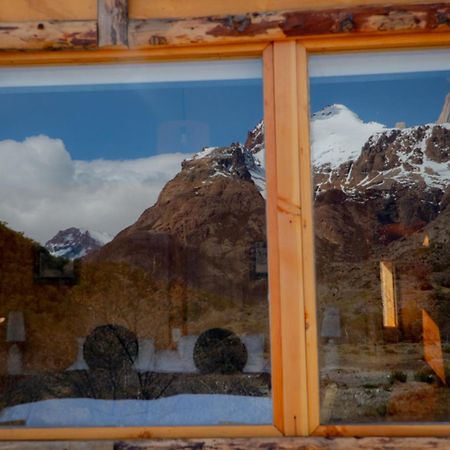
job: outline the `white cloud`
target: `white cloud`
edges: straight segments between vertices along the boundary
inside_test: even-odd
[[[168,153],[142,159],[118,161],[101,160],[89,161],[78,161],[72,160],[62,141],[41,135],[28,138],[21,142],[10,140],[0,141],[0,220],[5,221],[15,230],[23,231],[28,236],[42,243],[54,236],[57,231],[73,226],[108,232],[113,235],[134,222],[141,213],[155,202],[162,188],[180,169],[180,164],[188,155],[180,153]]]

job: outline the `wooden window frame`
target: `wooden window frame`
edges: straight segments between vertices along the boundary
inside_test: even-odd
[[[450,49],[450,34],[438,35],[405,34],[406,35],[359,37],[334,39],[327,37],[296,42],[297,58],[297,84],[300,167],[300,177],[298,181],[301,191],[303,222],[303,262],[304,268],[302,281],[305,301],[306,339],[307,378],[309,406],[308,411],[308,434],[314,436],[338,436],[355,437],[376,436],[405,437],[450,436],[450,417],[448,423],[406,422],[402,423],[380,423],[325,425],[320,424],[320,398],[318,352],[317,298],[315,292],[316,283],[314,271],[313,192],[310,139],[309,134],[310,127],[308,59],[310,55],[327,54],[336,54],[344,52],[361,52],[395,50],[445,48]]]
[[[197,60],[256,57],[263,60],[264,102],[264,115],[266,134],[267,182],[268,199],[267,205],[270,284],[269,282],[272,374],[273,425],[254,426],[236,425],[231,426],[47,428],[0,429],[0,440],[66,440],[237,437],[324,436],[450,436],[450,424],[410,424],[320,425],[319,406],[319,376],[314,265],[313,213],[309,129],[308,57],[312,54],[358,51],[382,51],[388,49],[450,47],[450,32],[423,33],[401,32],[402,33],[351,35],[324,35],[267,39],[242,37],[217,45],[213,42],[206,45],[166,46],[138,49],[121,49],[71,50],[27,52],[15,51],[0,52],[0,66],[27,67],[41,65],[84,64]],[[25,0],[21,0],[19,9],[9,8],[9,20],[22,20],[27,13]],[[86,22],[87,30],[92,24],[91,0],[83,0],[84,11],[77,20]],[[54,19],[49,12],[32,11],[32,20]],[[327,0],[306,1],[309,6],[318,3],[329,7],[335,3]],[[341,5],[373,4],[370,0],[362,2],[339,0]],[[70,9],[62,17],[67,20],[72,13]],[[295,4],[294,0],[283,0],[283,4]],[[392,5],[406,2],[391,0]],[[0,0],[0,4],[7,4],[10,0]],[[411,3],[433,3],[426,0]]]

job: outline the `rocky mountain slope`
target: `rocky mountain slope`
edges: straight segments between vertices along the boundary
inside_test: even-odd
[[[62,257],[70,259],[74,259],[81,258],[87,255],[111,241],[112,238],[108,234],[95,231],[91,231],[80,228],[71,227],[67,229],[59,231],[54,237],[45,243],[45,247],[53,256]]]
[[[385,245],[399,238],[411,235],[424,227],[438,216],[445,206],[443,200],[448,197],[450,180],[450,124],[431,124],[401,129],[388,129],[377,124],[365,124],[355,115],[340,104],[326,108],[327,114],[319,113],[313,117],[312,130],[315,135],[313,146],[315,193],[316,199],[315,208],[316,228],[319,250],[316,256],[330,254],[342,259],[359,260],[366,258],[371,254],[386,252]],[[333,130],[336,124],[349,123],[351,124],[327,135],[328,144],[324,145],[317,133],[317,121],[323,130]],[[331,148],[342,149],[337,157],[327,156]],[[363,133],[370,134],[373,129],[377,130],[368,136],[362,144]],[[356,152],[356,145],[361,146]]]
[[[439,325],[442,334],[450,334],[448,316],[450,268],[448,256],[450,248],[450,124],[446,122],[409,127],[387,128],[372,123],[367,125],[342,105],[332,105],[312,118],[315,196],[314,209],[316,240],[316,265],[319,317],[328,306],[338,307],[343,329],[351,330],[346,336],[347,342],[375,342],[382,339],[380,271],[380,260],[392,261],[396,275],[396,290],[402,338],[414,341],[420,340],[422,335],[422,310],[426,310]],[[338,157],[333,153],[333,149],[340,149]],[[321,134],[326,135],[326,130],[332,131],[321,140]],[[363,143],[363,132],[368,135]]]
[[[246,144],[235,143],[227,147],[216,147],[206,148],[182,163],[181,171],[163,188],[156,203],[141,214],[135,223],[121,232],[109,243],[87,258],[91,261],[109,260],[126,262],[143,268],[154,277],[201,291],[212,293],[243,303],[266,300],[267,280],[255,276],[252,264],[252,254],[255,246],[265,242],[265,201],[263,196],[265,191],[262,123],[249,133]]]

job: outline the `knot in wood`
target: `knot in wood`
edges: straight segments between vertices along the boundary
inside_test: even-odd
[[[342,32],[350,32],[354,30],[355,26],[353,19],[351,16],[349,16],[345,18],[339,23],[339,31]]]
[[[149,40],[149,44],[152,45],[166,45],[167,43],[167,38],[163,36],[153,35],[152,35]]]
[[[224,24],[226,28],[236,31],[240,33],[244,32],[251,24],[251,20],[249,16],[247,15],[241,15],[237,16],[231,15],[226,17],[225,24]]]
[[[443,12],[438,12],[437,15],[437,24],[440,25],[445,25],[450,26],[450,14],[448,11],[447,13]]]

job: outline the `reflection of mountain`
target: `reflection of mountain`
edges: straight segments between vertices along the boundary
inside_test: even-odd
[[[182,164],[182,170],[163,188],[155,205],[146,210],[135,223],[118,234],[111,242],[92,254],[88,259],[97,262],[105,260],[127,262],[143,268],[154,277],[245,302],[264,299],[266,295],[266,280],[254,276],[251,258],[254,247],[265,240],[265,217],[264,184],[262,125],[260,124],[251,132],[245,145],[237,144],[221,148],[207,148]]]
[[[446,123],[389,129],[377,124],[365,124],[357,116],[342,105],[334,105],[314,115],[312,122],[314,163],[316,248],[318,287],[321,309],[329,305],[340,306],[344,328],[353,330],[350,339],[357,341],[378,338],[372,334],[381,328],[381,308],[379,270],[380,259],[391,260],[396,268],[399,309],[404,336],[415,339],[421,336],[421,308],[426,307],[428,312],[436,317],[442,306],[438,299],[443,296],[450,302],[450,295],[442,282],[450,278],[449,258],[446,265],[441,262],[450,249],[450,124]],[[441,333],[450,328],[448,324],[441,323]]]
[[[74,259],[81,258],[85,256],[109,242],[112,238],[106,233],[91,231],[80,228],[71,227],[67,229],[59,231],[53,238],[46,242],[45,247],[53,256],[62,257],[70,259]]]
[[[357,155],[353,150],[346,153],[347,160],[334,164],[323,164],[323,147],[320,141],[314,149],[315,160],[321,162],[315,166],[316,206],[316,223],[319,242],[325,246],[329,252],[335,249],[343,258],[358,259],[364,258],[379,245],[385,244],[421,229],[438,216],[448,201],[450,177],[450,125],[431,125],[402,129],[382,129],[368,137]],[[352,142],[352,133],[361,135],[366,126],[346,108],[341,106],[330,119],[321,118],[321,126],[326,130],[326,120],[336,122],[338,116],[351,117],[351,128],[342,127],[342,136],[337,133],[326,139],[338,141],[341,146],[346,139]]]

